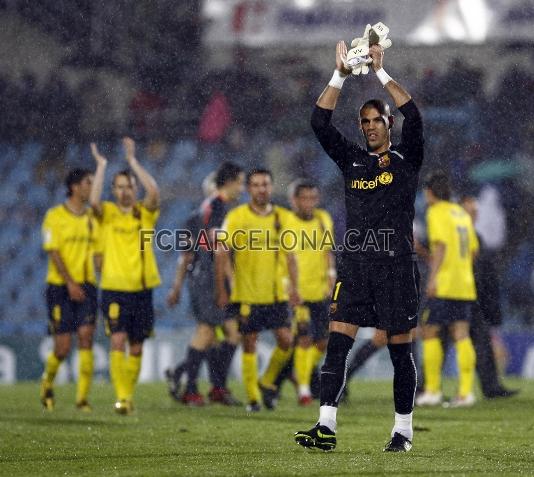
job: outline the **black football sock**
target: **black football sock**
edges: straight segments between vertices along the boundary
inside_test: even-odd
[[[226,341],[224,341],[219,345],[220,368],[219,366],[220,374],[219,380],[221,388],[226,388],[228,376],[230,368],[237,346]]]
[[[367,340],[362,346],[358,348],[348,368],[347,373],[347,380],[363,366],[371,356],[373,356],[380,348],[376,347],[372,340]]]
[[[413,410],[415,390],[417,383],[417,374],[412,352],[412,343],[404,343],[402,344],[388,344],[389,351],[394,370],[393,389],[395,408],[396,414],[410,414]]]
[[[204,351],[197,350],[189,346],[185,365],[185,369],[188,377],[186,388],[186,392],[189,393],[195,394],[198,392],[197,383],[198,376],[200,369],[201,364],[207,353]]]
[[[172,372],[173,377],[174,381],[178,384],[180,382],[182,375],[185,371],[185,365],[186,361],[185,360],[176,366]]]
[[[211,383],[214,388],[218,388],[223,387],[221,383],[221,372],[220,351],[219,346],[211,346],[206,352],[206,358],[208,366],[209,378]]]
[[[332,406],[337,407],[346,383],[346,372],[348,355],[354,343],[354,339],[344,334],[336,332],[332,332],[329,337],[325,361],[321,369],[321,381],[320,406]]]

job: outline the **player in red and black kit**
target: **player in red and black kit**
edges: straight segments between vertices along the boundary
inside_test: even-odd
[[[310,430],[295,433],[295,441],[302,446],[331,450],[336,446],[336,416],[338,404],[346,382],[346,362],[359,327],[373,327],[387,331],[388,347],[394,370],[395,423],[388,443],[383,451],[407,452],[412,448],[412,414],[416,384],[416,368],[413,360],[411,330],[416,327],[419,301],[419,276],[413,248],[413,233],[414,205],[419,173],[423,158],[423,128],[421,115],[410,95],[384,71],[382,64],[384,52],[379,45],[371,46],[369,52],[374,72],[404,117],[400,144],[393,146],[390,141],[390,131],[394,121],[389,108],[382,100],[369,100],[360,108],[359,123],[366,142],[366,150],[348,140],[332,125],[331,120],[344,80],[350,72],[344,65],[347,49],[345,43],[340,41],[336,50],[336,69],[331,81],[318,99],[311,122],[315,134],[324,149],[339,167],[344,176],[347,232],[344,242],[344,248],[338,268],[338,280],[334,288],[330,308],[330,335],[325,362],[321,370],[320,415],[318,424]]]
[[[213,252],[200,246],[198,250],[190,250],[182,252],[178,264],[174,283],[168,297],[168,305],[173,306],[179,302],[183,283],[187,276],[192,313],[197,321],[197,327],[183,362],[173,370],[167,370],[166,376],[171,396],[188,405],[195,406],[204,405],[204,397],[198,393],[197,380],[202,361],[206,358],[208,363],[210,378],[213,386],[209,394],[210,401],[230,405],[240,404],[231,394],[226,386],[228,371],[236,348],[240,340],[236,319],[229,319],[215,304],[215,293]],[[229,162],[222,164],[215,174],[215,183],[216,191],[203,202],[200,207],[188,220],[186,226],[191,233],[192,243],[206,244],[206,240],[213,244],[215,230],[220,229],[227,212],[229,204],[239,199],[244,189],[244,173],[241,167]],[[180,396],[179,389],[180,379],[183,373],[187,374],[186,390]],[[222,327],[225,338],[220,344],[216,344],[216,327]]]

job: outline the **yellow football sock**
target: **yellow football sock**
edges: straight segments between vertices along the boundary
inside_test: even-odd
[[[310,358],[311,364],[310,369],[312,370],[318,365],[322,358],[324,354],[324,352],[320,351],[316,346],[312,346],[310,349],[309,360]]]
[[[295,375],[296,381],[299,386],[309,386],[311,381],[312,361],[310,358],[312,351],[312,347],[305,348],[298,345],[295,349],[293,362],[294,364]]]
[[[79,373],[77,387],[76,402],[79,402],[87,400],[92,380],[93,372],[93,351],[90,349],[79,349]]]
[[[476,354],[471,339],[468,337],[456,342],[456,347],[457,363],[459,378],[459,396],[464,397],[473,392],[476,358]]]
[[[126,364],[125,353],[122,351],[110,351],[110,377],[115,389],[116,396],[119,401],[127,399],[128,387],[127,381]]]
[[[134,391],[135,386],[137,383],[141,369],[142,355],[129,355],[126,361],[126,377],[127,375],[126,384],[126,393],[127,399],[132,399]]]
[[[255,353],[247,353],[243,352],[242,357],[242,367],[243,381],[247,396],[248,402],[260,402],[260,393],[258,385],[258,376],[257,357]]]
[[[55,352],[51,352],[48,356],[45,366],[45,369],[43,374],[42,379],[44,385],[49,388],[53,386],[53,383],[59,368],[61,364],[62,360],[58,359],[54,353]]]
[[[441,392],[441,375],[444,356],[441,340],[438,338],[423,339],[423,357],[424,381],[425,391],[436,393]]]
[[[291,348],[286,351],[283,350],[277,346],[272,353],[267,369],[261,379],[261,384],[266,387],[270,388],[274,388],[274,383],[279,374],[286,364],[291,357],[292,350]]]

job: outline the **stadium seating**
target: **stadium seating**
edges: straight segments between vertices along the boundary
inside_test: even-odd
[[[58,173],[42,170],[41,160],[44,147],[36,141],[16,146],[0,143],[0,281],[0,331],[22,328],[24,332],[42,332],[46,322],[46,310],[44,296],[46,265],[46,255],[41,249],[40,226],[47,208],[64,200],[65,190]],[[266,149],[273,146],[274,140],[261,134],[250,143],[250,147],[235,154],[218,146],[199,146],[195,140],[185,139],[166,145],[161,156],[152,157],[149,150],[139,145],[138,156],[144,165],[157,178],[162,194],[162,208],[158,228],[174,229],[183,225],[187,217],[202,199],[201,182],[224,158],[236,160],[250,167],[262,163]],[[165,304],[166,295],[174,276],[178,253],[157,251],[157,257],[163,284],[155,293],[155,306],[159,326],[169,327],[182,326],[188,323],[189,311],[186,286],[182,302],[172,311]],[[307,159],[310,154],[314,155],[313,165],[308,168],[308,174],[320,181],[328,201],[335,199],[331,186],[338,179],[336,169],[310,137],[293,139],[282,151],[290,157]],[[522,283],[526,289],[534,266],[534,261],[523,259],[519,253],[504,276],[505,290],[510,291],[517,280],[518,270],[522,271]],[[63,168],[80,167],[94,167],[87,144],[70,144],[66,150]],[[118,143],[100,145],[109,160],[105,198],[111,198],[110,191],[111,176],[126,166],[122,158],[122,146]],[[416,204],[418,221],[424,220],[424,202],[421,196]],[[521,297],[530,299],[527,305],[512,298],[512,305],[532,306],[531,294],[522,289]],[[431,128],[447,115],[431,114],[429,123]],[[285,200],[286,179],[279,191],[278,200]],[[430,139],[428,148],[439,148],[438,141]]]
[[[65,192],[63,184],[58,182],[53,174],[44,174],[44,183],[38,183],[35,168],[40,159],[43,148],[39,143],[28,143],[16,147],[0,143],[0,166],[2,173],[0,177],[0,282],[0,333],[9,334],[18,330],[27,333],[42,333],[46,325],[46,308],[44,296],[47,256],[41,249],[41,223],[47,208],[64,200]],[[194,206],[202,197],[200,184],[205,175],[215,166],[213,162],[201,165],[195,164],[196,143],[186,140],[170,146],[168,157],[160,164],[139,157],[157,179],[168,198],[163,204],[159,227],[173,229],[182,225]],[[188,307],[186,290],[182,302],[175,310],[169,310],[165,303],[166,294],[174,276],[177,252],[157,252],[163,284],[155,293],[156,309],[159,325],[171,327],[187,322]],[[87,146],[74,144],[67,147],[65,162],[66,167],[94,167]],[[127,165],[121,160],[114,159],[122,157],[120,144],[116,144],[105,153],[110,156],[109,177]]]

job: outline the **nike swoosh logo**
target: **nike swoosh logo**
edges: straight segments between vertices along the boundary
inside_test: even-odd
[[[354,167],[364,167],[364,164],[360,164],[355,162],[353,164]]]
[[[334,435],[330,435],[324,434],[320,431],[317,431],[317,434],[319,438],[326,438],[326,439],[330,438],[334,438],[336,436]]]
[[[410,321],[414,319],[414,317],[415,319],[417,315],[412,315],[414,316],[408,317],[408,321],[409,319]]]

